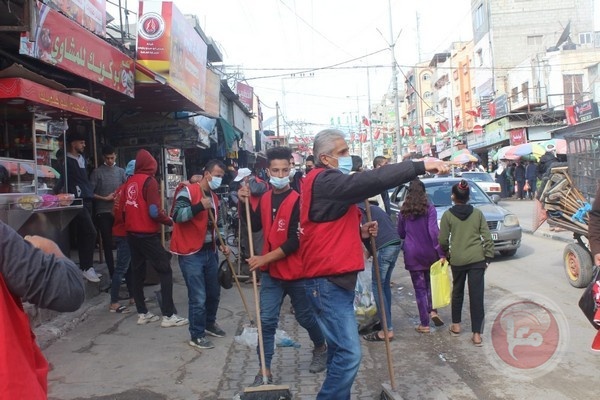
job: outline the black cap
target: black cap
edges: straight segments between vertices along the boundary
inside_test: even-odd
[[[67,143],[70,143],[74,141],[78,141],[82,140],[84,141],[88,140],[87,135],[82,132],[74,131],[72,132],[68,132],[66,135],[66,139]]]

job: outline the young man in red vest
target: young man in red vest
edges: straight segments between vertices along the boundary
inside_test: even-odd
[[[325,370],[327,356],[325,338],[312,311],[307,303],[303,280],[301,279],[302,267],[298,250],[299,194],[290,188],[291,150],[286,147],[274,147],[267,150],[268,174],[272,189],[263,195],[255,212],[251,212],[252,231],[263,230],[264,240],[262,255],[252,257],[247,260],[251,271],[260,268],[262,272],[260,295],[261,315],[265,356],[265,365],[270,382],[272,380],[271,369],[271,362],[274,352],[274,341],[281,307],[284,297],[289,294],[298,323],[307,330],[314,346],[313,356],[309,369],[313,374]],[[248,186],[240,188],[238,192],[240,200],[246,202],[251,195]],[[258,372],[253,385],[262,385],[262,373]]]
[[[218,279],[218,248],[227,256],[230,249],[220,245],[218,239],[210,212],[216,222],[218,213],[218,197],[212,192],[220,187],[225,173],[225,166],[220,160],[212,160],[207,162],[202,176],[198,181],[198,176],[193,176],[189,184],[179,186],[176,191],[176,199],[172,212],[172,217],[175,222],[170,245],[171,253],[178,255],[179,264],[188,290],[189,309],[188,313],[190,322],[189,329],[191,337],[189,345],[196,348],[209,349],[214,347],[213,343],[206,338],[206,334],[216,337],[224,337],[226,334],[215,321],[220,299],[220,285]]]
[[[14,399],[45,400],[47,396],[47,382],[48,364],[37,344],[31,330],[28,317],[23,308],[21,299],[41,307],[61,312],[69,312],[77,310],[85,299],[85,290],[82,275],[77,266],[65,256],[53,241],[37,236],[28,236],[24,239],[5,223],[0,222],[0,399]]]
[[[351,388],[359,368],[361,357],[361,347],[353,308],[354,292],[358,272],[364,269],[363,248],[361,237],[367,238],[377,232],[376,222],[360,225],[361,216],[355,204],[380,193],[384,190],[403,184],[426,172],[443,173],[449,170],[448,165],[442,162],[418,162],[406,161],[351,175],[352,161],[344,133],[333,129],[325,129],[315,136],[313,151],[316,167],[304,179],[300,203],[300,248],[303,270],[299,277],[305,278],[305,290],[320,326],[327,339],[328,347],[327,376],[316,399],[327,399],[346,400],[350,399]]]
[[[160,224],[171,226],[173,222],[160,207],[160,195],[158,183],[154,177],[157,171],[157,162],[148,151],[142,149],[136,154],[135,169],[135,174],[126,182],[125,195],[120,198],[121,208],[124,212],[125,227],[131,254],[131,263],[133,282],[133,293],[138,316],[137,324],[141,325],[158,321],[159,317],[148,311],[145,302],[143,287],[145,276],[146,263],[153,266],[159,276],[162,300],[161,307],[162,318],[161,327],[167,327],[182,326],[188,324],[188,320],[175,314],[175,307],[173,301],[173,288],[172,271],[170,263],[171,254],[163,248],[159,234]]]

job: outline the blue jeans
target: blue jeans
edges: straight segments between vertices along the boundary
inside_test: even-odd
[[[325,342],[325,338],[311,308],[306,300],[306,294],[303,280],[286,281],[271,277],[269,273],[263,272],[261,276],[260,303],[261,313],[260,318],[261,318],[266,368],[270,370],[271,366],[271,362],[274,352],[276,330],[278,325],[281,306],[285,295],[289,295],[295,314],[295,318],[302,327],[307,330],[315,348],[321,347]]]
[[[313,308],[318,323],[326,338],[328,348],[327,375],[317,396],[317,400],[333,399],[338,400],[350,400],[351,388],[359,369],[361,358],[361,347],[353,305],[354,291],[349,291],[331,282],[326,278],[305,279],[305,288],[309,303]]]
[[[131,255],[128,242],[126,237],[114,236],[115,243],[117,248],[117,258],[115,268],[112,276],[111,287],[111,303],[118,303],[119,299],[119,291],[121,283],[123,277],[126,277],[130,265]],[[125,279],[129,293],[129,297],[133,295],[133,291],[131,283],[131,279]]]
[[[375,266],[373,262],[372,275],[372,288],[375,299],[380,320],[383,324],[381,310],[384,309],[387,323],[387,328],[389,331],[393,330],[391,311],[391,304],[392,296],[390,282],[391,284],[391,276],[401,249],[401,245],[390,245],[377,250],[377,254],[384,301],[384,307],[381,306],[379,296],[375,272]]]
[[[205,336],[205,330],[207,326],[215,323],[220,299],[220,285],[218,279],[218,257],[216,252],[211,249],[199,251],[193,254],[178,257],[180,267],[188,290],[189,316],[189,330],[192,339],[197,339]]]

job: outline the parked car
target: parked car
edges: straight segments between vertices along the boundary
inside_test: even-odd
[[[474,182],[469,180],[470,186],[470,204],[480,209],[484,214],[494,242],[495,251],[504,256],[514,256],[521,243],[522,231],[517,216],[497,204],[500,199],[498,195],[489,196],[478,186]],[[451,195],[451,189],[454,184],[460,182],[461,178],[439,178],[422,180],[431,203],[435,206],[437,212],[438,224],[444,212],[452,206]],[[391,207],[394,213],[398,213],[407,193],[408,184],[396,188],[391,196]]]
[[[501,185],[494,180],[490,174],[486,172],[469,171],[467,172],[463,172],[461,176],[462,178],[467,179],[473,181],[486,192],[490,196],[495,194],[500,195],[501,193]]]

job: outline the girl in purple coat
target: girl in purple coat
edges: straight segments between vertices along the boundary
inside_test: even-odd
[[[430,279],[430,266],[439,259],[445,259],[445,255],[438,242],[439,229],[437,223],[437,213],[435,208],[428,200],[423,183],[419,179],[415,179],[409,185],[407,195],[398,215],[398,234],[404,241],[403,247],[405,267],[410,273],[420,317],[420,325],[415,329],[420,333],[430,333],[429,323],[430,317],[436,326],[442,326],[444,323],[432,307]]]

